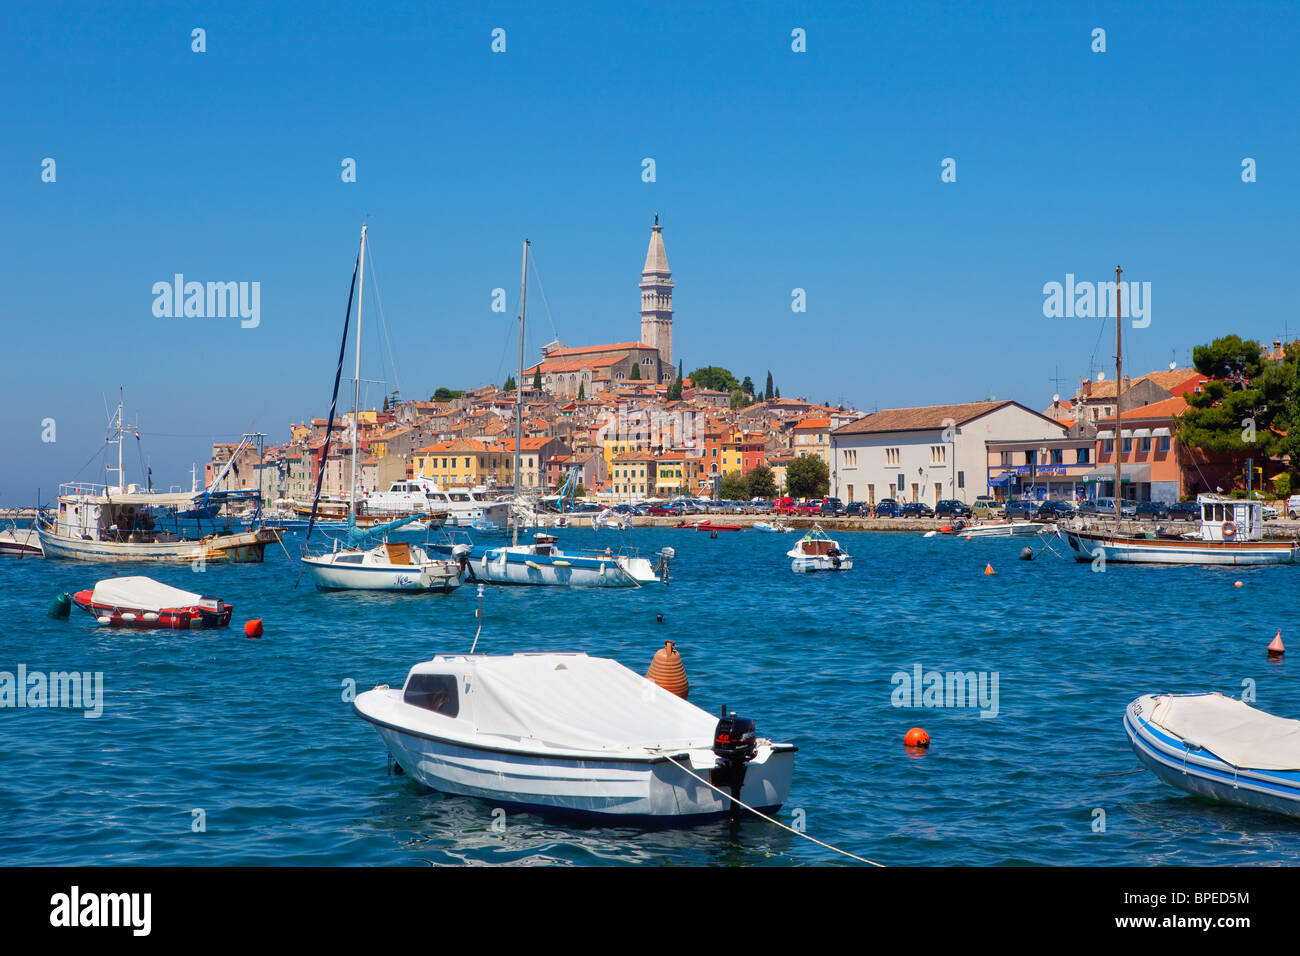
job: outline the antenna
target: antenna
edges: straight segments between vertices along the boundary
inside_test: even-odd
[[[470,653],[473,654],[476,647],[477,641],[481,632],[483,616],[483,600],[485,585],[480,581],[477,586],[477,592],[478,604],[476,610],[476,617],[478,621],[478,626]]]
[[[1054,396],[1053,401],[1059,401],[1059,395],[1061,384],[1063,380],[1059,373],[1059,364],[1055,368],[1055,375],[1048,380],[1055,384],[1055,391],[1059,394]]]

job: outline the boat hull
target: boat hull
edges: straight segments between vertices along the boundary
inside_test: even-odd
[[[354,703],[355,712],[375,728],[381,740],[406,773],[430,789],[530,810],[627,821],[648,820],[684,823],[712,819],[729,814],[729,800],[664,756],[629,759],[610,757],[564,758],[485,748],[420,735],[378,721],[365,713],[364,693]],[[772,813],[787,801],[793,774],[795,747],[776,745],[760,749],[760,756],[748,764],[739,799],[757,809]],[[671,756],[707,780],[711,775],[710,765],[702,766],[684,753]]]
[[[802,573],[842,571],[852,570],[853,560],[851,556],[845,555],[840,556],[838,564],[829,556],[819,555],[817,556],[798,556],[792,558],[791,567],[793,571]]]
[[[429,565],[412,565],[397,567],[342,566],[330,563],[324,558],[303,557],[303,564],[319,590],[354,590],[448,592],[460,585],[460,570],[447,562],[434,562]]]
[[[582,587],[636,587],[642,582],[620,563],[621,556],[538,555],[527,551],[501,548],[474,549],[466,568],[476,580],[499,584]]]
[[[1105,561],[1123,563],[1248,566],[1294,564],[1300,561],[1300,545],[1295,542],[1251,541],[1235,542],[1165,539],[1147,539],[1063,529],[1059,533],[1074,552],[1077,561],[1092,561],[1103,555]]]
[[[38,534],[34,528],[10,529],[0,531],[0,557],[41,557],[43,550]]]
[[[1152,696],[1144,696],[1130,703],[1125,713],[1124,728],[1137,757],[1158,779],[1187,793],[1216,802],[1300,817],[1300,771],[1264,771],[1233,767],[1207,750],[1188,746],[1186,742],[1149,722],[1143,715],[1151,711]]]
[[[263,561],[266,545],[280,540],[277,529],[264,528],[256,531],[234,533],[193,540],[166,542],[118,542],[78,539],[56,535],[43,529],[38,532],[45,558],[100,562],[151,561],[181,563],[202,560],[206,562],[258,563]]]

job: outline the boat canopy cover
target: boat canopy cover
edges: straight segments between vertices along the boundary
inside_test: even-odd
[[[519,654],[511,656],[473,658],[469,692],[477,733],[534,740],[556,748],[597,751],[657,748],[684,749],[712,746],[716,717],[672,694],[611,659],[589,657],[584,654]],[[417,669],[437,671],[436,660]]]
[[[130,492],[115,492],[107,494],[61,494],[61,498],[75,499],[88,504],[99,504],[128,505],[162,507],[192,507],[202,496],[202,492],[192,493]]]
[[[186,607],[199,603],[202,599],[201,595],[166,585],[145,576],[128,576],[105,579],[96,583],[92,593],[92,602],[99,605],[153,610]]]
[[[1239,700],[1215,693],[1183,696],[1172,695],[1157,697],[1149,721],[1189,743],[1198,744],[1234,767],[1263,770],[1300,770],[1300,720],[1278,717],[1256,709]]]

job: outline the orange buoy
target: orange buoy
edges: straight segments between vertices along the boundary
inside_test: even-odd
[[[943,525],[940,529],[941,533],[951,533],[953,529],[951,525]]]
[[[965,540],[969,541],[973,540],[972,535],[968,534],[965,536]]]
[[[664,647],[655,653],[646,677],[662,688],[684,699],[688,698],[689,684],[681,656],[676,650],[674,641],[667,640]]]
[[[1233,583],[1235,588],[1239,588],[1243,587],[1243,582],[1239,580]]]
[[[248,620],[245,624],[244,629],[247,638],[252,639],[260,638],[263,633],[263,622],[261,618]]]
[[[1269,644],[1267,649],[1269,658],[1281,658],[1285,652],[1285,648],[1281,636],[1279,628],[1274,638]]]
[[[923,748],[927,748],[930,744],[930,738],[927,732],[923,728],[915,727],[907,731],[904,740],[904,745],[908,747]]]
[[[986,563],[986,567],[983,573],[985,575],[991,575],[996,574],[990,563]]]

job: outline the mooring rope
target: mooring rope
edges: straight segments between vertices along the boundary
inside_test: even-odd
[[[882,868],[886,865],[866,859],[817,839],[803,832],[789,826],[746,804],[727,791],[723,790],[678,761],[668,754],[662,754],[666,759],[687,773],[743,808],[763,819],[787,831],[833,851],[858,861],[874,866]]]

